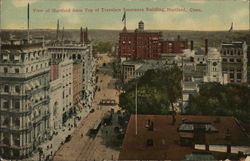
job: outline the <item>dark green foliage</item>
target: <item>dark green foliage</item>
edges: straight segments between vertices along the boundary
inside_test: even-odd
[[[181,96],[181,82],[182,74],[179,68],[175,67],[168,70],[150,70],[146,72],[144,76],[143,76],[138,80],[133,80],[123,86],[125,92],[121,94],[119,98],[120,100],[120,107],[130,113],[135,113],[135,87],[136,83],[138,84],[137,88],[138,104],[138,114],[166,114],[173,110],[168,107],[178,100]]]
[[[200,86],[200,90],[199,95],[195,96],[191,96],[189,104],[187,108],[186,114],[199,115],[212,115],[229,116],[233,116],[245,122],[249,121],[250,117],[250,88],[243,86],[235,85],[231,84],[227,85],[222,85],[218,83],[207,83]]]
[[[107,41],[108,42],[98,41],[96,42],[95,42],[93,46],[93,50],[98,53],[111,53],[112,49],[112,43]]]

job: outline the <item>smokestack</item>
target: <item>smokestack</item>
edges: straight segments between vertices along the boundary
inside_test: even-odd
[[[205,39],[205,53],[207,56],[208,52],[208,39]]]
[[[192,39],[190,43],[190,47],[191,51],[193,51],[193,47],[194,43],[193,45],[193,40]]]
[[[80,31],[80,43],[83,43],[83,31],[81,26]]]
[[[180,41],[180,35],[178,35],[177,38],[178,41]]]

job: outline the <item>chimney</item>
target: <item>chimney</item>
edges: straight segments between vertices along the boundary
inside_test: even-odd
[[[88,41],[88,28],[86,26],[86,29],[84,33],[84,43],[88,43],[89,39]]]
[[[83,31],[81,26],[80,31],[80,43],[83,43]]]
[[[205,53],[207,56],[208,52],[208,39],[205,39]]]
[[[191,40],[190,45],[190,50],[193,51],[193,40]]]
[[[178,41],[180,41],[180,35],[178,35],[177,38]]]
[[[205,125],[201,124],[193,124],[194,128],[194,142],[198,144],[205,144],[206,140],[206,130]]]
[[[151,131],[154,131],[154,122],[152,121],[149,127],[150,132]]]
[[[229,143],[227,146],[227,153],[231,153],[231,145]]]

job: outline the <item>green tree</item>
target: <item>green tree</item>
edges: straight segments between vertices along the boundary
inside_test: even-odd
[[[170,111],[175,111],[173,104],[181,97],[181,82],[182,74],[178,67],[174,67],[167,70],[160,69],[162,70],[150,70],[145,73],[141,78],[137,80],[133,80],[129,82],[123,86],[124,93],[121,94],[119,98],[120,100],[120,108],[124,109],[130,113],[135,113],[135,86],[137,83],[137,100],[138,114],[160,114],[175,113]],[[169,108],[171,104],[171,110]]]
[[[206,83],[202,85],[201,84],[199,95],[193,96],[190,97],[189,104],[187,108],[186,114],[199,115],[212,115],[229,116],[233,116],[245,122],[249,121],[250,117],[250,88],[243,86],[230,84],[226,85],[222,85],[218,83]]]
[[[93,46],[93,50],[98,53],[111,53],[112,49],[112,45],[113,47],[112,43],[107,41],[108,42],[98,41],[96,42],[95,42]]]

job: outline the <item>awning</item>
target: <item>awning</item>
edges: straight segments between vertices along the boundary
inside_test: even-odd
[[[15,55],[14,58],[15,61],[17,61],[21,58],[20,57],[19,55]]]
[[[8,55],[3,55],[3,60],[8,60]]]

